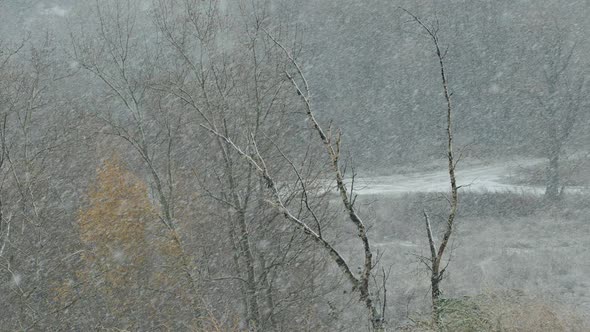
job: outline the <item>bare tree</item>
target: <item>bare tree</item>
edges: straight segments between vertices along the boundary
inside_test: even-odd
[[[173,1],[160,1],[156,10],[155,22],[165,38],[180,57],[182,66],[178,79],[173,79],[164,87],[199,115],[201,119],[213,127],[220,126],[225,133],[232,130],[227,121],[218,121],[215,117],[216,113],[223,114],[227,111],[224,104],[226,101],[228,84],[232,78],[224,76],[224,70],[217,71],[213,58],[216,54],[214,44],[219,29],[218,8],[213,2],[200,4],[192,1],[181,3]],[[223,172],[220,181],[226,183],[219,195],[209,192],[209,196],[217,199],[228,207],[228,218],[237,220],[237,235],[233,226],[229,227],[229,236],[234,246],[234,263],[239,272],[242,260],[246,275],[240,286],[244,295],[244,307],[247,325],[255,330],[261,322],[255,269],[255,259],[247,223],[247,209],[252,191],[247,191],[245,198],[240,195],[240,184],[232,156],[223,142],[217,139],[215,143],[222,155]],[[227,59],[222,58],[222,66],[227,65]],[[247,187],[252,188],[253,183],[248,181]],[[178,24],[179,21],[184,21],[189,24]],[[221,102],[221,107],[217,106],[217,101]],[[249,174],[246,178],[251,179]]]
[[[53,220],[64,214],[63,205],[53,200],[56,196],[54,191],[57,181],[51,175],[55,172],[52,168],[69,137],[70,125],[65,123],[61,107],[63,102],[53,85],[59,79],[53,69],[57,66],[53,58],[54,50],[49,38],[37,43],[25,41],[12,48],[4,48],[0,55],[0,266],[3,287],[2,291],[14,305],[7,313],[10,317],[2,317],[2,325],[23,330],[33,329],[38,322],[52,315],[48,313],[50,305],[45,301],[49,289],[48,280],[54,277],[53,273],[61,264],[50,259],[61,252],[60,243],[48,241],[62,236],[64,230]]]
[[[561,196],[564,184],[560,174],[561,170],[560,164],[567,145],[573,133],[585,114],[584,108],[588,107],[588,101],[586,97],[587,87],[587,77],[581,71],[578,51],[579,47],[578,43],[572,40],[571,35],[556,22],[546,23],[552,19],[546,19],[538,29],[544,33],[532,39],[536,42],[531,49],[533,53],[527,55],[534,67],[523,64],[524,76],[531,79],[524,84],[528,101],[532,102],[530,116],[534,132],[532,136],[537,141],[533,144],[541,143],[541,152],[548,160],[545,176],[545,196],[548,201],[557,201]]]
[[[450,182],[450,198],[448,199],[450,210],[446,222],[446,226],[440,243],[437,247],[435,237],[432,230],[429,216],[425,210],[424,216],[430,252],[430,258],[424,262],[429,269],[431,274],[431,293],[433,313],[433,321],[437,326],[440,322],[440,304],[441,294],[440,283],[442,280],[448,264],[443,267],[443,261],[449,241],[453,233],[453,228],[458,209],[458,191],[460,187],[457,184],[455,170],[459,159],[455,159],[453,148],[453,124],[452,119],[453,111],[453,107],[449,90],[449,83],[446,71],[445,62],[446,51],[441,50],[439,35],[439,23],[437,19],[433,25],[429,25],[414,14],[404,9],[403,9],[419,26],[425,32],[435,48],[435,52],[439,65],[441,82],[444,96],[446,103],[446,127],[447,149],[446,153],[449,178]]]
[[[72,51],[74,59],[84,69],[101,82],[105,90],[105,99],[116,101],[111,105],[111,113],[104,112],[109,104],[103,104],[93,116],[105,129],[101,133],[121,139],[138,155],[150,178],[154,193],[159,205],[159,218],[180,250],[180,260],[189,291],[194,319],[198,322],[201,318],[201,313],[197,280],[193,259],[179,231],[178,221],[175,217],[177,185],[173,156],[178,146],[178,132],[183,122],[182,116],[173,112],[167,95],[153,87],[159,79],[160,62],[163,58],[162,49],[158,43],[158,36],[146,33],[145,29],[149,28],[146,17],[142,16],[136,1],[118,1],[96,2],[93,14],[97,17],[96,35],[71,33]]]
[[[160,87],[179,99],[194,121],[239,142],[248,142],[252,137],[265,143],[258,146],[263,154],[274,150],[274,145],[281,145],[292,136],[297,128],[289,124],[291,115],[294,111],[292,89],[283,72],[286,65],[282,51],[262,32],[269,20],[268,4],[264,2],[240,2],[230,10],[238,12],[233,19],[228,19],[215,1],[206,2],[190,1],[159,1],[155,13],[155,22],[173,52],[176,65],[172,71],[174,75]],[[314,252],[308,249],[310,240],[299,233],[284,227],[279,221],[280,213],[268,210],[265,200],[267,183],[256,175],[256,167],[240,162],[241,157],[230,144],[218,136],[211,136],[199,127],[197,132],[205,135],[202,151],[210,156],[210,163],[195,169],[195,180],[199,182],[199,189],[210,205],[219,207],[220,211],[209,218],[219,218],[226,231],[231,260],[229,269],[222,271],[207,270],[205,281],[214,284],[232,285],[236,280],[241,302],[240,316],[245,318],[244,324],[251,329],[277,329],[289,323],[288,311],[293,318],[303,314],[303,310],[293,310],[298,302],[307,305],[320,296],[317,278],[322,268],[322,260],[312,259]],[[316,172],[309,162],[313,153],[308,153],[298,170],[310,177],[303,185],[311,189],[319,185],[314,176]],[[285,204],[290,205],[300,193],[284,182]],[[279,156],[275,156],[280,161],[271,166],[282,177],[284,166],[291,167]],[[298,288],[287,287],[276,282],[286,278],[297,281]],[[310,207],[325,204],[327,195],[316,195],[317,200],[308,203]],[[309,267],[313,273],[305,274],[293,268],[294,264]],[[217,252],[224,247],[217,243],[211,247]],[[282,123],[281,130],[272,129]],[[222,230],[218,222],[215,229]],[[302,208],[297,214],[306,213]]]
[[[279,223],[280,212],[268,210],[264,202],[265,182],[258,177],[253,166],[237,162],[240,157],[224,140],[209,135],[195,123],[204,123],[228,135],[248,141],[250,133],[257,137],[273,137],[269,140],[277,144],[296,129],[272,132],[268,128],[279,123],[288,123],[293,91],[282,73],[285,62],[281,51],[261,31],[268,15],[264,6],[256,7],[252,15],[247,8],[233,21],[219,12],[218,1],[157,1],[150,12],[153,25],[147,24],[145,16],[135,9],[133,1],[96,3],[96,26],[83,25],[90,33],[72,33],[73,57],[93,80],[88,83],[104,89],[92,115],[100,127],[100,133],[127,143],[120,148],[134,151],[153,186],[153,195],[160,208],[160,220],[172,233],[183,251],[184,274],[191,283],[189,290],[196,318],[205,322],[209,317],[198,317],[200,309],[218,318],[227,312],[235,317],[234,307],[244,306],[238,316],[244,318],[244,325],[253,330],[278,329],[288,323],[290,317],[306,314],[295,309],[300,302],[308,305],[321,296],[321,283],[317,280],[324,264],[309,247],[309,239]],[[310,153],[300,171],[310,177],[305,188],[318,187]],[[308,206],[325,205],[328,196],[325,192]],[[279,280],[299,278],[295,286],[280,284]],[[291,202],[300,192],[294,189],[284,202]],[[295,270],[296,265],[310,267],[310,273]],[[178,190],[182,184],[199,193]],[[223,289],[226,296],[218,301],[219,289]],[[216,257],[227,254],[225,244],[231,248],[231,253],[223,258]],[[274,146],[268,143],[261,151],[271,150]],[[101,141],[109,141],[102,134]]]
[[[360,275],[355,275],[346,260],[336,248],[326,238],[322,231],[319,215],[314,209],[310,200],[314,193],[305,186],[305,177],[279,146],[275,145],[275,149],[290,165],[293,175],[301,186],[302,203],[309,212],[307,218],[300,217],[290,208],[284,193],[281,189],[278,181],[272,173],[272,165],[268,158],[264,156],[259,147],[262,140],[251,131],[246,150],[234,142],[233,138],[217,128],[205,123],[201,125],[208,130],[216,137],[220,139],[230,148],[235,151],[253,167],[259,177],[263,180],[271,195],[267,202],[306,236],[311,239],[324,250],[338,267],[345,278],[352,286],[353,291],[359,293],[359,299],[367,309],[372,328],[378,331],[385,331],[384,310],[376,305],[370,286],[370,282],[375,262],[365,224],[355,207],[355,198],[354,191],[348,191],[340,161],[341,153],[341,135],[340,131],[333,132],[332,127],[326,132],[316,119],[312,105],[310,87],[300,65],[293,54],[276,38],[264,29],[265,34],[282,50],[290,66],[284,69],[284,74],[297,93],[303,106],[307,121],[322,145],[329,160],[329,168],[335,181],[340,200],[347,214],[348,219],[355,228],[363,248],[363,265]]]

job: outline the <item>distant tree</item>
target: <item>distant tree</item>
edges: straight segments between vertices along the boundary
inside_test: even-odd
[[[526,54],[528,61],[522,62],[522,75],[526,78],[524,87],[530,108],[529,118],[532,131],[533,145],[539,146],[542,154],[548,161],[546,170],[545,195],[549,201],[557,201],[561,195],[563,188],[563,182],[560,175],[560,161],[566,151],[566,147],[577,127],[579,127],[588,112],[584,110],[590,106],[590,101],[587,97],[588,89],[584,63],[579,53],[582,49],[569,32],[559,26],[557,22],[547,19],[542,23],[538,22],[531,24],[536,27],[532,30],[541,32],[528,39],[533,43]]]

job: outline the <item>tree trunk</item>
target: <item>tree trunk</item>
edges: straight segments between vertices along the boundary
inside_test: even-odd
[[[560,196],[560,186],[559,163],[559,149],[555,149],[552,151],[546,173],[546,183],[545,198],[549,201],[557,201]]]
[[[249,240],[249,233],[247,228],[245,212],[244,210],[238,212],[238,220],[240,233],[240,237],[239,241],[241,250],[245,260],[247,277],[246,282],[246,288],[248,308],[248,326],[251,331],[256,331],[259,327],[258,325],[260,321],[259,309],[257,297],[257,287],[254,263],[255,264],[253,255]]]
[[[432,270],[431,277],[431,286],[432,308],[432,314],[433,322],[436,327],[440,327],[441,310],[440,305],[440,294],[441,296],[440,285],[441,276],[439,273],[438,268]]]
[[[268,310],[268,313],[265,318],[265,322],[268,322],[270,331],[276,331],[278,330],[274,315],[274,311],[275,305],[273,297],[272,284],[269,275],[271,271],[267,269],[266,263],[266,259],[262,253],[259,254],[259,259],[261,266],[262,274],[261,279],[261,283],[264,288],[266,306],[266,310]]]

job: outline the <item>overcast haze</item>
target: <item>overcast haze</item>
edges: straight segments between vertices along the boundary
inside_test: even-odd
[[[471,1],[337,0],[204,0],[0,0],[0,279],[0,331],[590,331],[590,42],[590,1],[522,0]]]

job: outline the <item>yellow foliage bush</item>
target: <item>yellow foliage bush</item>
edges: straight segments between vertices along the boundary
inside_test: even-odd
[[[79,229],[82,242],[87,245],[88,251],[84,254],[84,258],[95,274],[101,275],[110,288],[128,287],[130,283],[135,282],[138,273],[146,259],[148,252],[146,225],[149,219],[154,220],[156,216],[155,210],[149,200],[147,186],[139,179],[123,167],[116,156],[104,162],[103,166],[98,170],[96,182],[88,194],[88,207],[79,213]]]

